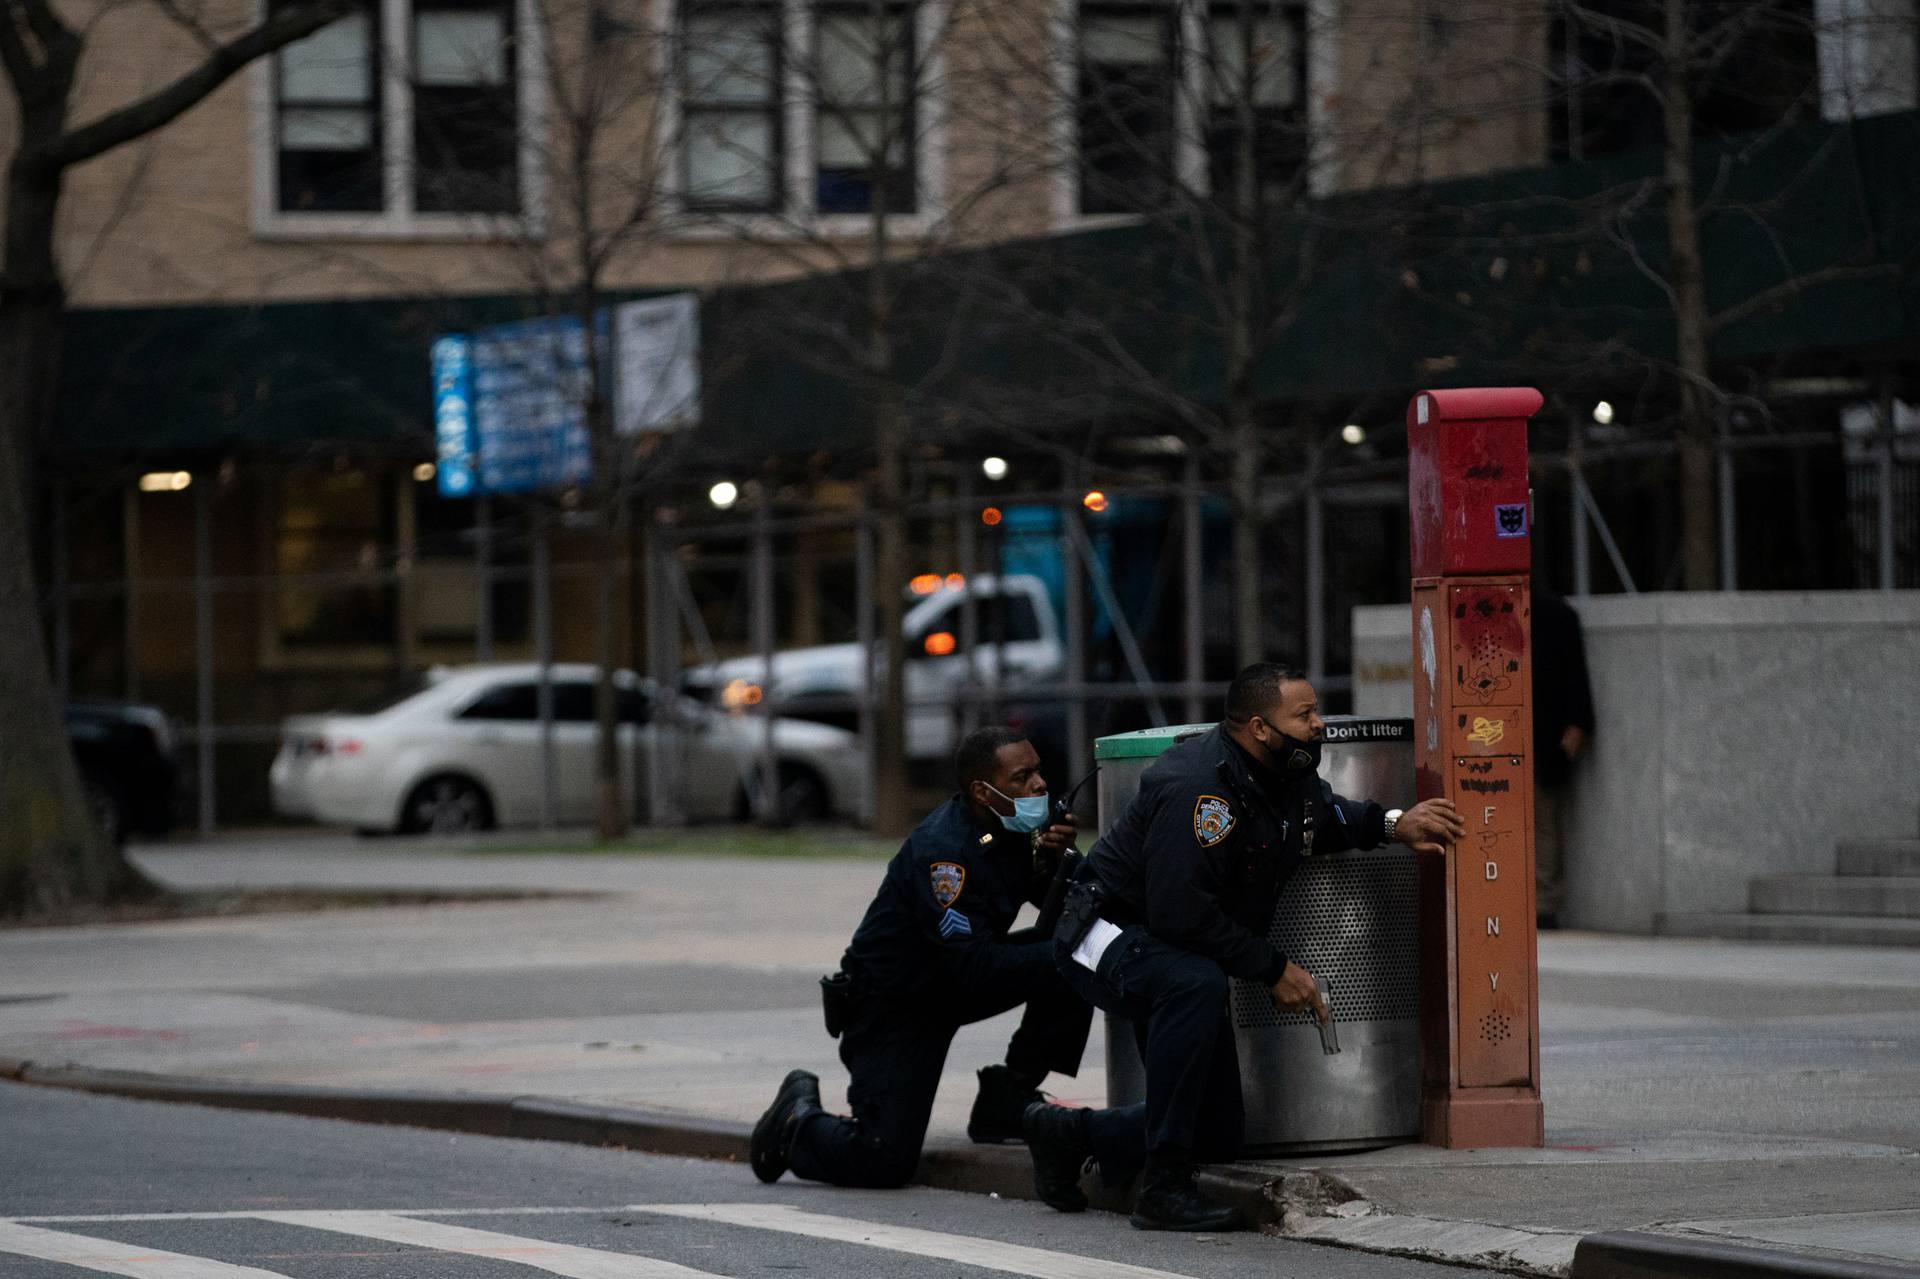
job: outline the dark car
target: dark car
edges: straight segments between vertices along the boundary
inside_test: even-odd
[[[157,707],[117,702],[75,701],[68,704],[65,713],[67,731],[90,807],[113,842],[122,842],[130,832],[163,838],[175,824],[179,791],[178,734],[172,721]]]

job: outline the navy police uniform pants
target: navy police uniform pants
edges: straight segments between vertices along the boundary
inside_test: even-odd
[[[1096,971],[1089,971],[1061,947],[1055,957],[1063,978],[1091,1004],[1131,1022],[1146,1070],[1146,1103],[1094,1111],[1090,1119],[1091,1146],[1107,1184],[1121,1184],[1136,1172],[1149,1154],[1206,1161],[1235,1158],[1243,1137],[1244,1114],[1227,976],[1216,962],[1155,938],[1142,927],[1125,927],[1103,953]]]
[[[841,1039],[840,1056],[851,1076],[848,1090],[851,1118],[821,1114],[806,1122],[796,1135],[789,1166],[800,1177],[849,1187],[888,1188],[905,1185],[915,1171],[951,1040],[960,1027],[1026,1005],[1024,1016],[1009,1045],[1005,1062],[1016,1071],[1037,1079],[1050,1072],[1072,1075],[1079,1069],[1093,1010],[1060,976],[1053,962],[1051,940],[1000,947],[997,962],[960,989],[934,991],[913,999],[875,997],[858,1012]]]

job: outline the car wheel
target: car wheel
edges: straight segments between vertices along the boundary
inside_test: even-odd
[[[439,775],[420,782],[409,795],[402,809],[400,828],[405,833],[457,834],[489,829],[493,823],[491,804],[483,788],[471,779],[456,775]]]
[[[118,847],[124,843],[125,826],[119,801],[111,789],[98,779],[90,777],[83,777],[83,789],[86,805],[96,825],[102,832],[110,845]]]

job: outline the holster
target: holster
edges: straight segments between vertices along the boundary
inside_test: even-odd
[[[852,1025],[865,1001],[865,992],[853,976],[843,971],[820,978],[824,1023],[829,1036],[836,1039]]]
[[[1072,883],[1067,889],[1053,937],[1056,948],[1070,953],[1086,935],[1099,915],[1105,897],[1098,881],[1090,879]]]

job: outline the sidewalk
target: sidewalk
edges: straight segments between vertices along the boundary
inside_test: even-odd
[[[830,1108],[843,1103],[845,1078],[819,1025],[814,979],[831,969],[882,873],[879,861],[475,854],[462,845],[262,837],[140,850],[146,868],[179,887],[288,886],[565,889],[601,896],[0,932],[0,1058],[34,1063],[32,1078],[81,1083],[118,1070],[168,1076],[279,1107],[716,1154],[735,1149],[789,1067],[817,1070]],[[1920,1267],[1920,952],[1547,934],[1541,945],[1547,1150],[1449,1152],[1421,1146],[1216,1169],[1219,1188],[1276,1217],[1288,1235],[1501,1268],[1566,1274],[1583,1235],[1652,1230],[1674,1245],[1630,1241],[1617,1256],[1590,1242],[1575,1274],[1629,1274],[1662,1247],[1709,1250],[1674,1262],[1670,1273],[1766,1273],[1726,1265],[1730,1244],[1757,1244],[1806,1273],[1867,1273],[1864,1262]],[[1014,1021],[1009,1016],[962,1031],[951,1054],[922,1175],[939,1184],[1031,1194],[1024,1151],[973,1147],[960,1140],[977,1067],[998,1059]],[[1099,1105],[1105,1098],[1097,1035],[1079,1078],[1049,1082],[1063,1100]],[[150,1080],[119,1080],[122,1090],[156,1092]]]

